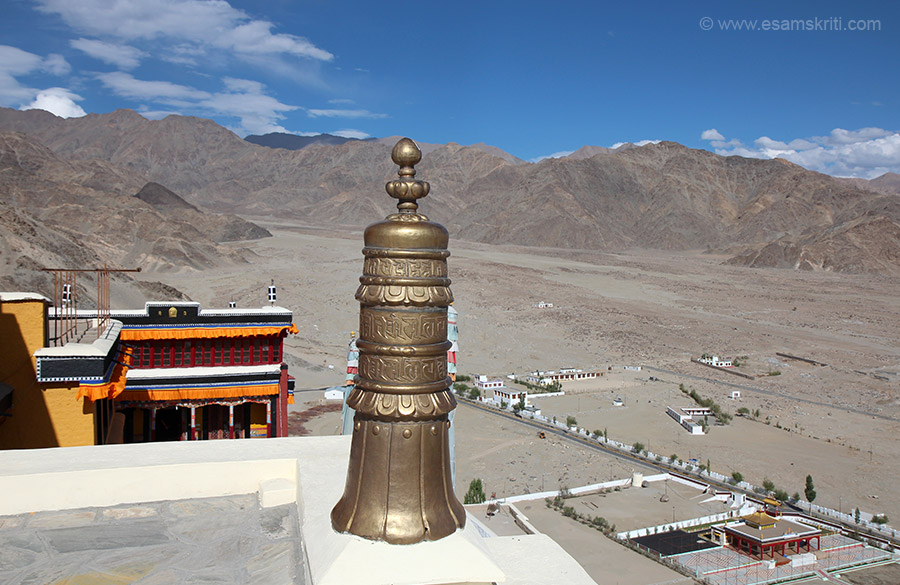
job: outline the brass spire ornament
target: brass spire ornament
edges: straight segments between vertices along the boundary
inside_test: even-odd
[[[400,545],[444,538],[465,525],[465,510],[454,495],[449,461],[449,414],[456,406],[447,369],[447,306],[453,301],[447,267],[448,230],[418,213],[416,200],[429,194],[430,184],[415,178],[415,167],[423,155],[414,141],[403,137],[392,150],[392,161],[400,167],[399,178],[387,182],[386,193],[398,200],[398,212],[365,228],[364,267],[356,298],[360,302],[359,369],[346,403],[355,410],[349,466],[344,494],[330,513],[334,530]]]

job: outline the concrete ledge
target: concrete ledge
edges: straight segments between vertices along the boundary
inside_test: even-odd
[[[296,482],[286,478],[276,478],[260,482],[259,487],[259,497],[261,508],[268,508],[294,502],[296,501],[297,489]]]
[[[315,458],[320,444],[334,438],[303,438],[132,444],[29,450],[1,451],[0,457],[0,515],[91,507],[105,507],[123,504],[256,493],[263,482],[282,478],[296,485],[297,458]],[[287,501],[295,501],[295,491]]]

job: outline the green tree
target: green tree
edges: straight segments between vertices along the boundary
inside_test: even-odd
[[[774,497],[780,501],[785,503],[789,499],[789,495],[785,490],[781,489],[775,489],[774,492]]]
[[[484,502],[486,498],[483,488],[482,480],[480,478],[476,478],[471,481],[467,492],[464,497],[464,504],[479,504]]]
[[[771,492],[774,491],[775,487],[774,482],[767,478],[763,480],[763,487],[767,492]]]
[[[733,471],[735,472],[732,472],[732,478],[734,482],[735,483],[739,483],[743,481],[743,477],[741,473],[737,471]]]
[[[817,494],[816,493],[811,475],[807,475],[805,485],[805,489],[804,493],[807,501],[811,503],[815,500]]]
[[[566,419],[566,426],[569,427],[573,427],[577,426],[577,422],[576,417],[572,416],[573,415],[568,415]]]
[[[886,514],[882,514],[880,515],[874,515],[872,521],[875,523],[880,525],[887,524],[889,520],[887,515]]]
[[[640,453],[645,450],[644,449],[644,445],[643,444],[639,442],[635,442],[632,447],[633,452],[636,453]]]
[[[861,520],[861,513],[859,508],[857,507],[855,510],[854,514],[854,518],[856,523],[859,524]]]

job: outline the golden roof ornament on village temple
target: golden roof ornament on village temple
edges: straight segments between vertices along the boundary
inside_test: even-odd
[[[398,212],[365,228],[364,267],[356,297],[360,303],[359,370],[346,403],[355,410],[350,459],[344,495],[331,512],[333,529],[371,539],[402,545],[444,538],[465,525],[465,510],[454,495],[450,469],[449,414],[456,406],[447,369],[447,306],[453,301],[447,267],[448,230],[418,213],[416,200],[429,195],[429,183],[415,179],[415,167],[423,155],[414,141],[403,137],[392,150],[392,161],[400,166],[399,177],[385,184],[387,193],[398,200]]]

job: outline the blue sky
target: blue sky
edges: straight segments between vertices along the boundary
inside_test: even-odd
[[[358,137],[403,134],[424,142],[490,143],[528,161],[572,151],[585,144],[607,146],[629,141],[671,140],[724,154],[764,157],[781,156],[815,170],[843,176],[873,177],[887,171],[900,172],[900,7],[897,3],[759,2],[549,3],[497,2],[355,2],[271,0],[265,2],[180,0],[4,0],[0,25],[0,105],[16,108],[40,107],[66,117],[130,107],[153,119],[173,113],[211,118],[241,135],[279,131],[298,133],[329,132]]]

